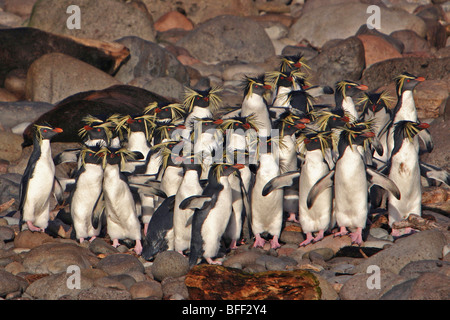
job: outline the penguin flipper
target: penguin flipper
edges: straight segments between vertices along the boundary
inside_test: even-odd
[[[422,130],[417,134],[421,140],[422,140],[425,145],[426,149],[428,153],[431,153],[434,148],[434,143],[432,139],[432,137],[428,129],[424,129],[426,130]]]
[[[159,188],[160,182],[161,181],[156,181],[157,175],[155,174],[132,174],[134,175],[130,175],[128,178],[129,183],[143,184],[147,184],[154,185],[156,188],[156,184]]]
[[[269,181],[264,187],[262,191],[262,196],[266,196],[274,190],[282,188],[291,186],[293,185],[295,180],[300,176],[300,172],[298,171],[289,171],[274,178]]]
[[[129,183],[130,188],[135,189],[137,189],[132,191],[136,191],[142,193],[147,196],[157,196],[163,198],[167,198],[167,194],[163,191],[153,186],[146,184]]]
[[[77,162],[80,154],[81,150],[80,148],[76,148],[72,149],[68,149],[63,151],[56,155],[53,159],[54,165],[56,166],[63,163]]]
[[[185,199],[179,204],[179,208],[184,210],[188,208],[193,209],[204,209],[213,199],[213,198],[209,196],[195,195],[189,197]]]
[[[448,186],[450,186],[450,173],[443,169],[426,163],[420,161],[419,163],[421,175],[427,179],[431,179],[439,181],[447,185]]]
[[[331,171],[317,182],[316,183],[310,190],[307,199],[307,205],[309,209],[312,207],[316,199],[320,194],[320,193],[329,188],[333,186],[334,182],[334,176],[335,170]]]
[[[366,167],[366,171],[370,177],[369,179],[369,183],[378,185],[392,194],[400,201],[401,195],[400,191],[395,183],[385,175],[374,170]]]
[[[102,216],[104,212],[103,193],[104,192],[102,192],[97,200],[97,202],[95,206],[92,214],[91,219],[92,226],[96,229],[98,229],[99,225],[99,223],[101,220]]]

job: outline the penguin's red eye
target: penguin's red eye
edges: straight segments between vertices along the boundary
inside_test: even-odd
[[[44,129],[43,132],[45,133],[49,130],[46,129]]]
[[[99,132],[102,130],[99,128],[96,130]]]
[[[348,84],[347,88],[351,88],[350,84],[349,86]]]
[[[290,128],[292,126],[289,125],[286,127]]]
[[[89,156],[92,156],[94,154],[90,153],[89,152]]]
[[[191,159],[191,163],[195,162],[194,161],[194,159]]]
[[[140,118],[138,121],[139,123],[143,121],[141,120]]]
[[[410,79],[407,79],[407,82],[410,82]]]
[[[280,76],[280,79],[284,79],[286,77]]]
[[[336,120],[336,117],[333,117],[333,120]]]

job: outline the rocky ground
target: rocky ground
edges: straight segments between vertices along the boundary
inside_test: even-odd
[[[176,253],[166,251],[150,263],[137,256],[124,244],[115,250],[106,237],[81,245],[70,239],[70,225],[55,225],[51,235],[19,230],[17,210],[20,179],[31,151],[30,147],[22,148],[22,132],[29,123],[52,108],[59,101],[78,92],[104,88],[117,84],[135,85],[174,99],[182,98],[183,86],[220,85],[225,89],[223,97],[225,105],[236,106],[242,101],[242,92],[238,85],[243,75],[255,75],[274,70],[278,64],[277,55],[303,53],[309,63],[310,83],[333,86],[336,81],[344,79],[359,81],[373,90],[389,90],[395,97],[394,77],[404,70],[427,79],[416,87],[414,94],[420,120],[428,122],[436,146],[432,153],[422,155],[422,161],[450,170],[448,139],[450,135],[449,75],[450,71],[450,2],[423,0],[324,0],[304,1],[300,0],[166,1],[146,0],[138,1],[100,0],[94,8],[85,0],[0,0],[0,62],[0,217],[0,289],[0,297],[6,299],[205,299],[226,298],[284,299],[433,299],[450,300],[450,257],[449,253],[450,191],[442,186],[428,186],[424,180],[422,231],[397,239],[391,237],[383,215],[373,215],[363,247],[352,246],[348,237],[334,238],[330,235],[320,242],[303,248],[297,248],[303,238],[299,224],[287,224],[282,233],[282,247],[277,250],[249,248],[250,242],[223,256],[223,266],[231,268],[199,266],[189,270],[186,258]],[[81,9],[81,29],[68,29],[66,8],[74,3]],[[225,286],[222,281],[214,286],[203,279],[227,279],[236,285],[243,272],[254,274],[259,280],[256,284],[247,278],[246,285]],[[367,29],[368,5],[377,5],[380,10],[380,29]],[[74,288],[68,285],[73,279],[68,267],[74,265],[80,268],[80,287]],[[53,143],[53,154],[75,145],[68,143]],[[284,291],[269,279],[283,277]],[[333,96],[323,96],[317,102],[334,104]],[[56,174],[67,175],[68,168],[62,165]],[[257,288],[258,296],[251,296],[251,288]],[[305,290],[297,292],[301,281]],[[22,26],[36,29],[19,30]],[[263,291],[262,287],[275,289]]]

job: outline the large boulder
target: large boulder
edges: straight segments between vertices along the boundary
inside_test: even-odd
[[[141,6],[134,5],[135,1],[131,2],[126,2],[118,0],[101,0],[95,1],[95,5],[89,0],[39,0],[35,5],[29,21],[29,26],[55,33],[69,35],[77,37],[111,41],[124,36],[135,35],[147,40],[154,41],[155,37],[155,32],[153,28],[153,19],[146,9]],[[67,21],[73,13],[66,13],[70,5],[76,5],[80,8],[81,24],[80,29],[69,29],[67,26]]]
[[[108,74],[84,62],[67,55],[59,53],[51,53],[43,56],[35,61],[30,67],[27,74],[26,93],[27,99],[34,101],[40,101],[52,103],[56,103],[69,96],[82,91],[103,89],[121,83]]]
[[[116,79],[124,83],[128,83],[134,79],[139,77],[150,76],[155,78],[164,77],[171,77],[186,85],[189,83],[189,76],[186,69],[177,59],[175,55],[156,43],[134,36],[127,36],[115,41],[125,46],[130,50],[131,57],[126,63],[122,65],[120,69],[115,76]]]
[[[271,41],[264,29],[256,22],[250,19],[236,16],[226,15],[222,15],[209,20],[199,25],[176,43],[181,46],[187,49],[193,57],[207,63],[216,63],[229,60],[240,60],[250,62],[263,62],[267,59],[275,55],[275,51]]]
[[[301,17],[292,25],[288,36],[293,40],[299,42],[306,39],[313,47],[322,47],[328,40],[337,39],[344,39],[354,35],[361,26],[371,22],[370,18],[373,13],[367,13],[368,5],[366,4],[350,1],[345,3],[335,4],[327,3],[326,5],[313,8],[303,13]],[[426,33],[426,29],[425,22],[420,18],[406,12],[402,10],[379,7],[380,11],[380,27],[379,31],[386,34],[399,30],[407,29],[415,31],[420,36],[424,37]]]

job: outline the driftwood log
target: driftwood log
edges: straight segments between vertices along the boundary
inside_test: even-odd
[[[190,299],[197,300],[318,300],[321,296],[321,292],[318,281],[313,274],[305,270],[283,271],[271,271],[255,273],[247,273],[237,269],[203,264],[193,267],[186,276],[185,283],[188,289]]]
[[[27,70],[34,61],[45,54],[56,52],[63,53],[85,62],[105,72],[113,75],[117,72],[122,63],[128,59],[130,55],[130,50],[120,43],[109,42],[90,39],[85,39],[67,36],[57,35],[33,28],[24,27],[22,28],[0,29],[0,86],[3,86],[4,79],[10,70],[19,69]]]

